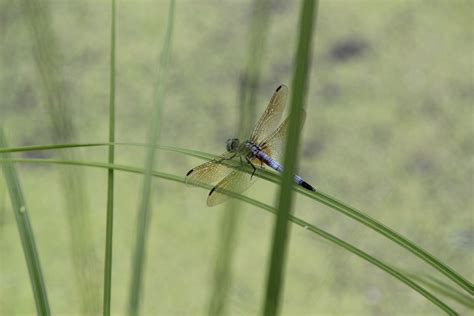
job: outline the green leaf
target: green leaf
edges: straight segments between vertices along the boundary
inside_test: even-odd
[[[154,147],[157,142],[159,134],[160,118],[161,106],[163,102],[165,85],[168,71],[168,61],[170,56],[172,35],[174,18],[174,11],[175,1],[171,0],[169,6],[168,21],[163,48],[161,55],[155,104],[152,116],[151,125],[149,129],[148,142],[148,150],[145,163],[145,171],[143,179],[141,200],[137,217],[136,237],[134,249],[132,278],[129,295],[129,307],[128,311],[130,315],[137,315],[139,311],[139,301],[141,293],[143,273],[143,268],[146,257],[146,244],[148,236],[148,226],[150,214],[151,181],[153,172],[155,156],[155,149]]]
[[[107,176],[107,207],[106,230],[105,256],[104,279],[103,314],[105,316],[110,315],[111,296],[112,286],[112,265],[113,243],[113,229],[114,207],[114,168],[109,168]],[[115,141],[115,61],[115,21],[116,15],[115,0],[112,0],[111,7],[111,38],[110,67],[109,118],[109,139],[108,158],[109,165],[114,163],[115,149],[113,144]]]
[[[29,274],[38,315],[50,315],[50,312],[46,288],[43,276],[38,252],[36,246],[33,230],[29,218],[28,208],[26,202],[16,170],[11,163],[6,162],[1,164],[8,189],[16,221]],[[7,146],[3,130],[0,126],[0,147],[5,147]],[[8,153],[0,154],[0,158],[9,158]]]
[[[295,62],[295,69],[292,86],[291,101],[291,109],[289,121],[289,132],[287,137],[284,162],[284,170],[282,176],[282,182],[279,193],[278,212],[277,218],[274,230],[270,264],[268,274],[264,312],[265,316],[279,315],[280,295],[283,279],[286,252],[288,236],[288,221],[291,210],[293,200],[294,172],[296,168],[297,157],[300,132],[301,118],[303,114],[303,107],[306,93],[312,45],[312,38],[313,26],[315,22],[317,2],[313,0],[304,0],[302,3],[300,19],[299,38]]]

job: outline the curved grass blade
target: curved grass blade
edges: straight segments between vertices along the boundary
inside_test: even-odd
[[[433,291],[445,296],[474,311],[474,299],[470,296],[447,284],[429,275],[422,274],[418,275],[404,272],[404,274],[421,284],[429,288]]]
[[[38,145],[15,147],[0,148],[0,153],[26,152],[33,151],[49,150],[69,148],[93,147],[106,146],[115,145],[112,143],[79,143],[75,144],[58,144]]]
[[[313,225],[290,214],[288,220],[293,223],[324,238],[329,241],[345,249],[376,266],[387,273],[391,275],[423,296],[437,306],[450,315],[458,315],[455,311],[434,295],[410,279],[409,277],[385,263],[361,250],[347,242],[344,241],[325,231],[318,228]],[[80,161],[70,161],[53,159],[25,158],[13,158],[11,159],[0,159],[0,163],[28,163],[51,164],[82,166],[107,169],[112,168],[117,171],[121,171],[142,174],[146,171],[142,168],[140,168],[116,164],[112,165],[107,163]],[[266,204],[239,194],[231,192],[226,192],[233,197],[250,204],[276,215],[278,210]],[[184,178],[181,176],[177,176],[153,170],[152,175],[165,180],[184,183]],[[208,190],[212,187],[211,185],[199,184],[198,186]]]
[[[38,315],[50,315],[50,312],[46,288],[40,263],[39,255],[36,246],[33,230],[29,219],[28,210],[19,179],[15,168],[10,162],[2,163],[2,168],[8,189],[18,229],[27,266]],[[0,129],[0,147],[5,147],[7,146],[2,127]],[[9,158],[6,153],[0,155],[1,158]]]
[[[293,190],[319,202],[355,220],[381,234],[412,253],[450,279],[457,284],[471,295],[474,295],[474,285],[465,278],[450,267],[428,252],[401,235],[397,232],[374,219],[366,215],[362,211],[347,205],[333,197],[319,190],[316,192],[310,192],[293,184]],[[110,143],[88,143],[84,144],[74,144],[46,145],[4,148],[0,148],[0,153],[5,152],[20,152],[34,150],[43,150],[74,147],[89,146],[106,146]],[[199,151],[164,145],[156,145],[157,149],[170,151],[187,155],[197,158],[207,160],[217,158],[217,156]],[[268,181],[278,184],[281,182],[280,176],[272,171],[258,169],[254,175]],[[131,143],[115,143],[115,145],[145,147],[145,144]],[[229,165],[237,168],[241,166],[228,161]],[[251,169],[247,170],[251,173]]]

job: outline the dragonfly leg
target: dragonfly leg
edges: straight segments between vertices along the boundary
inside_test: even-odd
[[[235,154],[230,157],[228,158],[221,158],[215,161],[218,163],[221,163],[225,160],[231,160],[237,155]]]
[[[246,157],[247,162],[252,166],[253,170],[252,174],[251,175],[251,180],[256,171],[256,168],[250,160],[250,159]]]

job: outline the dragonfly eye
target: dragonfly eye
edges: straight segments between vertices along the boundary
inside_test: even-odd
[[[228,139],[226,143],[226,147],[228,152],[233,152],[237,151],[237,150],[239,146],[239,140],[236,138],[231,138],[233,139]]]

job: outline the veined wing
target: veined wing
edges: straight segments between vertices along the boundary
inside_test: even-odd
[[[217,158],[202,164],[190,170],[186,175],[185,180],[187,184],[197,184],[202,183],[207,184],[215,182],[221,179],[231,173],[233,169],[222,162],[226,160],[232,159],[235,154],[228,152],[226,152]]]
[[[226,191],[230,191],[234,193],[241,193],[248,189],[252,184],[256,181],[257,177],[251,177],[251,175],[245,172],[238,170],[234,170],[227,176],[216,185],[210,192],[207,200],[207,204],[209,207],[217,205],[222,203],[227,200],[230,196],[224,193]]]
[[[282,163],[281,159],[283,158],[284,145],[289,128],[289,117],[287,117],[277,129],[270,135],[259,144],[263,151],[267,154],[273,159]],[[306,119],[306,112],[302,109],[300,128],[302,128]]]
[[[275,130],[281,120],[282,114],[285,107],[288,94],[288,88],[284,85],[280,85],[276,90],[273,95],[265,111],[257,123],[254,129],[250,138],[250,141],[256,144],[269,135]]]

